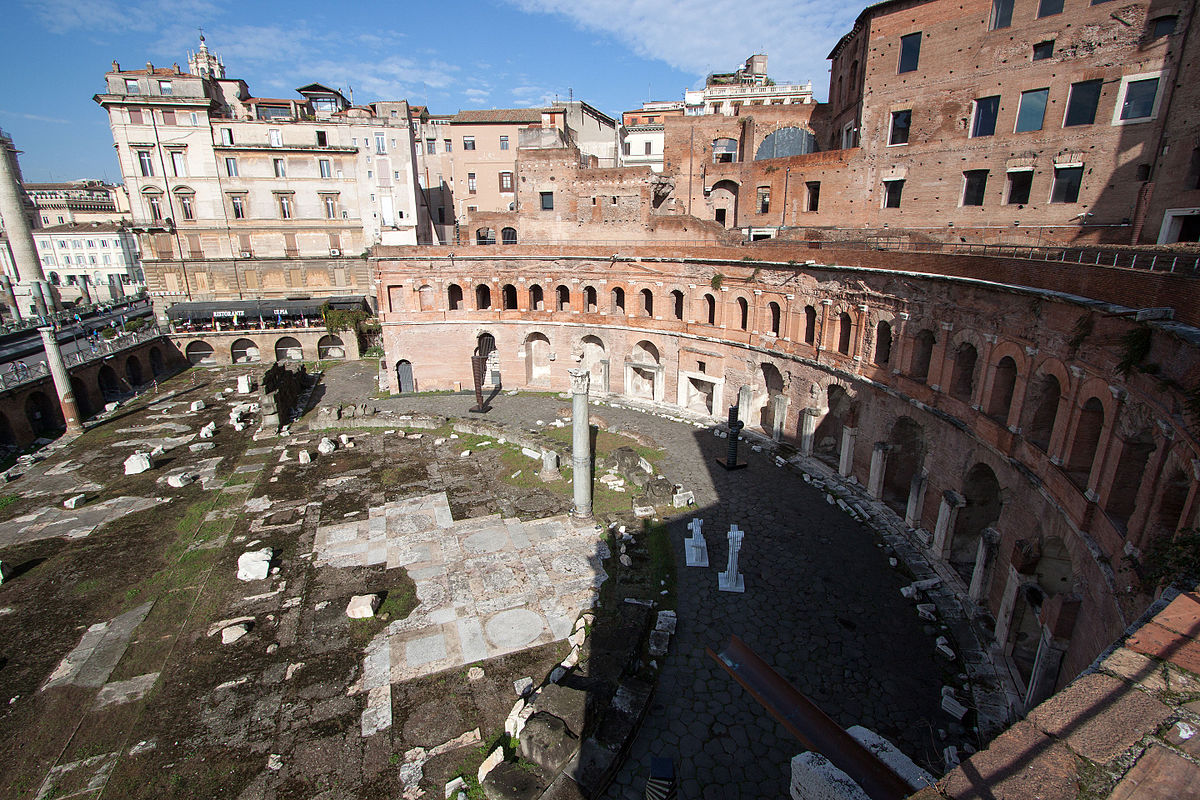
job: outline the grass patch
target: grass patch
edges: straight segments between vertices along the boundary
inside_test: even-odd
[[[502,470],[501,480],[514,487],[531,490],[542,489],[566,497],[573,497],[573,469],[567,465],[560,465],[561,480],[543,483],[538,475],[542,462],[525,456],[520,450],[507,445],[500,445],[500,459]],[[632,507],[632,492],[628,489],[624,493],[616,492],[597,480],[594,475],[592,504],[594,516],[601,517],[610,514],[630,511]]]
[[[608,457],[616,450],[622,447],[627,447],[652,464],[656,464],[664,457],[665,452],[661,449],[643,445],[632,439],[622,434],[599,430],[596,433],[594,458],[598,461]],[[572,443],[573,432],[570,425],[560,428],[548,428],[543,433],[549,439],[568,445]]]
[[[667,525],[663,522],[652,522],[646,519],[643,523],[642,535],[649,557],[650,576],[656,588],[661,586],[670,593],[659,600],[662,605],[674,607],[676,584],[675,562]]]
[[[4,496],[0,496],[0,510],[1,510],[18,501],[19,497],[15,495],[6,495]]]
[[[407,573],[401,570],[402,576],[398,584],[386,592],[386,596],[373,617],[365,619],[350,619],[350,639],[357,646],[364,646],[376,635],[392,622],[404,619],[420,604],[416,594],[415,583],[408,577]]]

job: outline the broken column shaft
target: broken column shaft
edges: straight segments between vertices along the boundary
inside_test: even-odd
[[[574,507],[572,513],[577,518],[590,518],[592,514],[592,489],[591,444],[588,403],[588,395],[590,372],[585,369],[577,368],[568,370],[571,379],[573,444],[572,453]]]
[[[29,289],[38,314],[43,316],[47,314],[46,296],[50,294],[35,246],[22,198],[22,192],[18,173],[15,168],[16,159],[15,148],[10,150],[7,139],[0,137],[0,219],[3,223],[16,268],[18,284]]]
[[[43,340],[46,357],[58,395],[63,416],[68,434],[80,434],[83,430],[77,404],[73,392],[69,376],[53,329],[49,327],[43,327],[39,329]]]

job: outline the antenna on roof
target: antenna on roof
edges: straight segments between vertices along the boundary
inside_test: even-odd
[[[199,35],[199,39],[201,43],[205,43],[205,38],[202,27],[198,27]]]

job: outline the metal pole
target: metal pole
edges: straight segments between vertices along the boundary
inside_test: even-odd
[[[573,474],[572,478],[574,502],[573,516],[580,519],[590,519],[592,515],[591,443],[588,402],[590,371],[581,367],[568,370],[571,379],[573,440],[572,455]]]
[[[43,340],[47,363],[57,391],[63,416],[68,434],[79,434],[83,432],[77,404],[73,394],[69,376],[53,329],[49,327],[41,327],[39,331]]]

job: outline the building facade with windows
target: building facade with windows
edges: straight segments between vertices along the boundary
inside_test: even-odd
[[[662,172],[665,135],[664,121],[665,117],[684,116],[684,103],[680,101],[650,101],[642,104],[642,108],[629,111],[623,113],[620,134],[621,147],[620,166],[649,166],[654,172]]]
[[[144,287],[144,279],[138,256],[136,238],[126,226],[112,223],[91,222],[48,226],[34,231],[34,240],[44,273],[51,284],[57,287],[63,301],[107,302],[140,292]]]
[[[23,187],[37,209],[37,215],[41,226],[51,226],[78,223],[103,222],[113,223],[130,220],[128,196],[123,186],[109,184],[96,180],[80,180],[60,183],[26,183]]]
[[[140,237],[147,285],[152,295],[168,301],[262,296],[370,294],[367,271],[354,261],[373,243],[415,244],[429,234],[418,230],[414,157],[407,104],[401,101],[355,107],[338,90],[315,83],[297,89],[298,98],[253,97],[245,81],[227,78],[224,66],[202,41],[185,72],[178,67],[122,70],[117,63],[105,77],[106,90],[94,98],[109,116],[116,152],[129,194],[134,230]]]
[[[687,115],[698,116],[710,114],[736,115],[743,106],[806,104],[814,103],[811,82],[778,84],[767,75],[767,55],[757,53],[746,60],[745,65],[732,73],[717,73],[709,75],[703,88],[685,91],[684,104]]]

